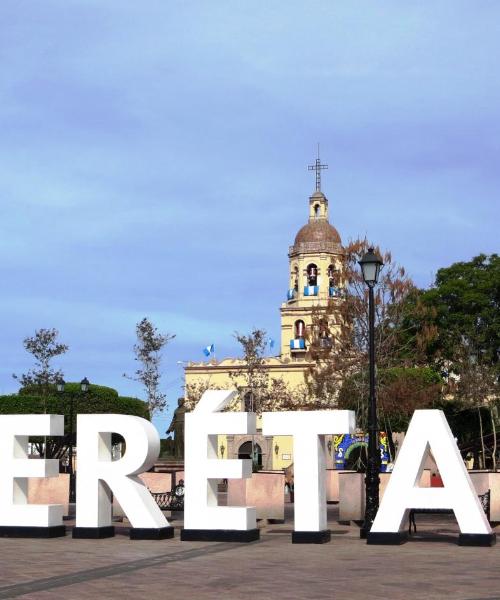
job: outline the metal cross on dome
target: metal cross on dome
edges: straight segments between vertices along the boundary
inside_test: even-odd
[[[321,191],[321,169],[328,169],[328,164],[321,164],[319,153],[319,142],[318,144],[318,155],[315,161],[315,165],[309,165],[308,170],[312,171],[312,170],[316,171],[316,191]]]

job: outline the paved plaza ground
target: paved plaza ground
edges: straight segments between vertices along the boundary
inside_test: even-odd
[[[178,599],[315,599],[364,598],[384,600],[442,598],[475,600],[500,599],[500,543],[492,548],[457,547],[458,530],[452,517],[437,515],[416,517],[420,534],[404,546],[368,546],[360,540],[357,526],[343,526],[336,523],[337,507],[329,506],[329,525],[333,533],[331,543],[323,545],[291,545],[292,513],[288,506],[286,524],[262,525],[260,541],[248,544],[180,542],[178,529],[183,524],[180,517],[171,522],[176,528],[176,539],[160,541],[130,541],[125,526],[119,524],[115,538],[95,541],[73,539],[69,536],[50,540],[0,539],[0,598],[51,599],[103,598]]]

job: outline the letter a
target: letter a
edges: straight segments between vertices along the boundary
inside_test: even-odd
[[[492,531],[478,498],[444,414],[441,410],[416,410],[413,416],[381,504],[367,539],[367,544],[400,544],[407,540],[408,535],[402,528],[406,526],[409,509],[453,509],[460,529],[459,545],[469,545],[490,546],[495,543],[495,535]],[[425,457],[431,449],[445,487],[439,488],[422,488],[418,486],[423,469]]]

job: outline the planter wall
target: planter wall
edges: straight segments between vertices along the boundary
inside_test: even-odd
[[[172,490],[180,481],[184,479],[184,471],[169,471],[167,472],[148,472],[140,474],[139,477],[151,492],[167,492]]]
[[[69,488],[69,474],[62,473],[56,477],[38,478],[29,478],[28,483],[28,504],[61,504],[64,508],[64,514],[66,515],[68,510]]]
[[[365,474],[348,471],[339,471],[339,521],[360,521],[364,519],[365,503]],[[391,473],[380,473],[380,487],[379,492],[381,501],[385,492]],[[420,482],[420,487],[430,487],[430,470],[424,470]]]
[[[469,475],[478,495],[483,494],[489,490],[490,490],[490,521],[495,522],[500,522],[500,472],[484,471],[469,471]]]
[[[334,469],[326,469],[326,498],[328,503],[338,503],[340,498],[339,481],[339,474],[348,472],[351,473],[355,473],[355,471],[340,470]]]
[[[284,520],[284,493],[285,477],[283,471],[262,471],[254,473],[250,479],[228,479],[227,506],[251,506],[256,508],[257,514],[257,519],[261,519]]]
[[[360,473],[349,471],[339,471],[339,521],[355,521],[363,519],[365,508],[364,473]]]

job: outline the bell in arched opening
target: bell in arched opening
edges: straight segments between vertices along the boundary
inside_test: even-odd
[[[300,320],[299,320],[295,322],[295,339],[304,339],[305,337],[305,325],[304,321]]]
[[[316,286],[317,284],[318,272],[317,265],[313,263],[312,263],[308,265],[307,270],[307,277],[308,285],[311,286]]]
[[[329,296],[331,297],[340,296],[340,273],[332,263],[328,268],[327,272],[329,284]]]

